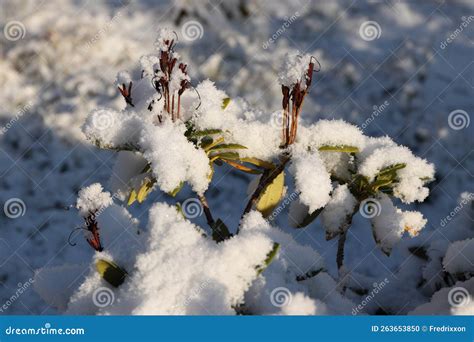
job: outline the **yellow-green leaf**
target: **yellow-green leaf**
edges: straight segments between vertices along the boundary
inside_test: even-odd
[[[110,284],[115,287],[120,286],[124,282],[127,272],[112,261],[108,261],[103,259],[99,259],[96,263],[96,269],[101,276]]]
[[[184,182],[180,182],[180,184],[173,190],[168,194],[173,197],[174,197],[180,192],[184,185]]]
[[[280,201],[283,195],[284,187],[284,172],[282,171],[271,183],[267,185],[258,200],[256,206],[257,210],[261,212],[264,217],[269,216],[273,211]]]
[[[137,194],[135,190],[133,188],[130,193],[128,201],[127,200],[127,205],[129,206],[135,202],[137,198]]]
[[[359,151],[358,147],[346,145],[333,146],[325,145],[326,146],[321,146],[318,151],[337,152],[354,153],[358,153]]]
[[[242,149],[246,149],[248,148],[244,146],[239,144],[230,143],[228,144],[221,144],[215,145],[212,147],[211,148],[207,147],[207,150],[211,151],[228,150]]]
[[[222,109],[225,110],[229,104],[231,100],[231,98],[224,98],[222,105]]]
[[[151,191],[155,182],[155,181],[156,180],[152,179],[145,178],[137,194],[137,201],[140,203],[142,203],[146,198]]]

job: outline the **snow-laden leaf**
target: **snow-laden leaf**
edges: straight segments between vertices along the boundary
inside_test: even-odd
[[[354,146],[343,145],[339,146],[332,146],[327,145],[319,147],[319,151],[338,152],[353,153],[357,153],[359,152],[359,148]]]
[[[168,194],[173,197],[174,197],[180,192],[184,185],[184,182],[181,182],[178,187],[177,187],[172,191]]]
[[[222,133],[222,130],[218,129],[205,129],[207,130],[193,131],[192,131],[186,135],[189,137],[189,138],[206,136],[211,135]]]
[[[222,105],[222,109],[225,110],[231,101],[231,98],[224,98],[223,101]]]
[[[280,244],[276,243],[274,243],[272,248],[269,253],[268,253],[266,258],[264,261],[263,265],[261,265],[257,266],[257,274],[260,274],[268,267],[275,257],[280,249]]]

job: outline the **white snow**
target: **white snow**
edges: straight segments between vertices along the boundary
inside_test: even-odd
[[[359,167],[359,173],[367,177],[371,182],[375,177],[383,168],[403,163],[407,166],[397,171],[397,175],[399,179],[399,183],[394,186],[394,195],[399,198],[405,203],[410,203],[416,201],[422,201],[428,196],[429,190],[424,186],[427,180],[432,180],[434,177],[434,165],[429,163],[424,159],[415,157],[407,147],[399,146],[389,146],[378,148],[368,155],[361,163]]]
[[[318,122],[307,127],[303,126],[298,134],[297,145],[303,145],[303,148],[310,148],[316,150],[323,146],[353,146],[361,150],[365,147],[366,138],[358,127],[343,120],[319,120]]]
[[[157,126],[150,125],[146,127],[142,133],[140,144],[144,151],[144,157],[151,163],[153,172],[161,189],[166,192],[170,192],[179,186],[181,182],[188,182],[197,193],[201,194],[207,189],[209,182],[208,176],[211,172],[207,155],[202,149],[198,149],[184,136],[185,126],[181,124],[174,124],[167,120],[163,125]]]
[[[376,240],[380,245],[383,251],[390,252],[393,247],[401,238],[404,232],[408,232],[410,236],[416,236],[425,225],[427,220],[423,218],[422,214],[418,212],[403,211],[395,206],[393,204],[391,199],[386,194],[382,194],[366,205],[373,205],[373,216],[371,220],[374,232],[374,236]]]
[[[94,183],[89,186],[84,188],[79,191],[76,206],[82,216],[85,217],[89,216],[90,214],[106,208],[111,205],[113,201],[111,197],[109,192],[104,192],[101,183]]]
[[[279,83],[288,87],[291,88],[296,84],[299,83],[302,90],[306,89],[306,82],[309,65],[311,61],[311,55],[306,54],[302,55],[297,51],[287,54],[283,59],[282,65],[280,71],[278,75],[279,79]]]
[[[326,205],[330,198],[330,194],[332,187],[330,177],[317,151],[313,153],[303,154],[295,156],[292,161],[292,171],[294,175],[296,188],[300,193],[300,201],[309,207],[310,213]]]
[[[474,239],[465,239],[467,240],[456,241],[450,244],[447,250],[443,260],[443,266],[446,271],[452,274],[465,273],[474,273]]]
[[[328,234],[333,235],[341,232],[345,230],[349,224],[349,220],[354,212],[357,202],[354,196],[349,191],[347,184],[339,185],[331,192],[331,198],[320,214],[323,226]]]
[[[127,112],[129,111],[120,112],[109,109],[98,109],[91,112],[83,126],[83,132],[87,139],[99,147],[106,148],[115,148],[120,149],[129,146],[134,147],[139,138],[143,125],[143,120],[134,112]]]

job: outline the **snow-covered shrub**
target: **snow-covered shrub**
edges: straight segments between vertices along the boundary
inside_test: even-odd
[[[231,99],[208,79],[193,87],[186,65],[175,51],[177,36],[172,30],[161,29],[155,44],[158,54],[141,57],[141,73],[137,79],[126,72],[118,73],[117,86],[125,101],[123,110],[100,108],[91,112],[82,129],[87,139],[100,148],[119,151],[109,194],[98,183],[80,190],[77,207],[85,222],[86,239],[96,252],[88,274],[70,297],[55,305],[75,314],[300,314],[349,313],[354,305],[344,295],[344,241],[354,215],[358,212],[371,220],[375,239],[387,254],[404,234],[415,237],[427,222],[419,212],[402,211],[393,204],[392,197],[407,203],[424,200],[429,193],[425,185],[434,178],[434,165],[413,155],[407,147],[399,146],[388,137],[376,138],[366,137],[359,128],[341,120],[322,120],[310,126],[302,126],[299,119],[305,97],[310,90],[317,61],[312,56],[293,53],[286,56],[279,74],[282,93],[282,113],[278,121],[251,108],[241,99]],[[298,244],[293,238],[271,223],[269,218],[284,196],[287,186],[293,184],[298,196],[290,210],[293,224],[299,228],[307,227],[320,215],[328,239],[339,238],[337,265],[341,271],[339,283],[328,274],[322,257],[312,248]],[[223,220],[214,216],[206,197],[206,191],[213,180],[214,169],[224,163],[235,169],[256,176],[250,186],[250,195],[237,230],[230,229]],[[197,196],[174,206],[157,202],[150,208],[148,224],[143,225],[129,213],[123,204],[136,205],[142,203],[151,191],[158,189],[175,198],[187,183]],[[47,300],[48,277],[39,277],[35,285]],[[200,227],[190,221],[203,211],[209,227]],[[112,299],[105,305],[99,300],[104,292]]]

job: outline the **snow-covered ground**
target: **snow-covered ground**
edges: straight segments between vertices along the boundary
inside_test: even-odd
[[[400,207],[421,211],[429,223],[417,238],[405,236],[388,257],[376,247],[368,221],[357,215],[347,237],[344,267],[352,272],[350,288],[381,289],[360,309],[366,313],[472,313],[472,305],[451,310],[446,302],[448,287],[465,289],[473,297],[472,280],[460,278],[446,280],[442,269],[470,278],[474,274],[472,253],[455,253],[472,246],[472,242],[457,243],[448,249],[449,242],[474,238],[472,195],[474,188],[474,123],[470,123],[474,112],[474,6],[471,1],[270,1],[106,1],[18,1],[0,0],[0,127],[0,202],[5,211],[0,217],[0,314],[54,314],[59,312],[40,298],[30,282],[36,269],[43,267],[78,265],[63,271],[70,290],[58,285],[50,290],[60,297],[65,295],[88,273],[93,251],[79,234],[73,238],[76,246],[68,244],[69,232],[84,223],[73,207],[81,187],[97,182],[107,185],[117,155],[97,148],[86,141],[81,128],[88,114],[97,107],[123,108],[124,104],[114,82],[118,71],[128,69],[136,78],[140,75],[139,58],[153,51],[158,27],[171,27],[180,38],[176,49],[187,63],[193,85],[208,78],[233,98],[241,97],[268,115],[281,109],[281,89],[278,79],[278,69],[286,53],[295,50],[315,56],[321,65],[305,102],[301,119],[308,124],[320,119],[343,119],[360,127],[366,135],[388,136],[436,166],[436,180],[429,185],[430,195],[424,203]],[[225,168],[216,169],[215,182],[207,192],[212,211],[235,229],[246,202],[249,177]],[[285,215],[277,215],[276,222],[299,243],[311,245],[324,259],[329,274],[337,280],[336,257],[336,240],[326,241],[320,221],[304,229],[292,229]],[[331,281],[321,274],[306,280],[311,296],[320,299],[331,313],[348,314],[371,293],[348,291],[347,298],[342,298]],[[130,212],[146,224],[149,206],[156,201],[176,201],[156,189],[143,204],[130,206]],[[291,310],[305,299],[294,295],[294,303],[285,313],[299,313]],[[190,188],[177,195],[181,202],[189,196]],[[419,246],[417,256],[407,251]],[[204,216],[195,221],[205,225]],[[323,309],[307,312],[327,313]],[[247,298],[250,304],[259,298]]]

